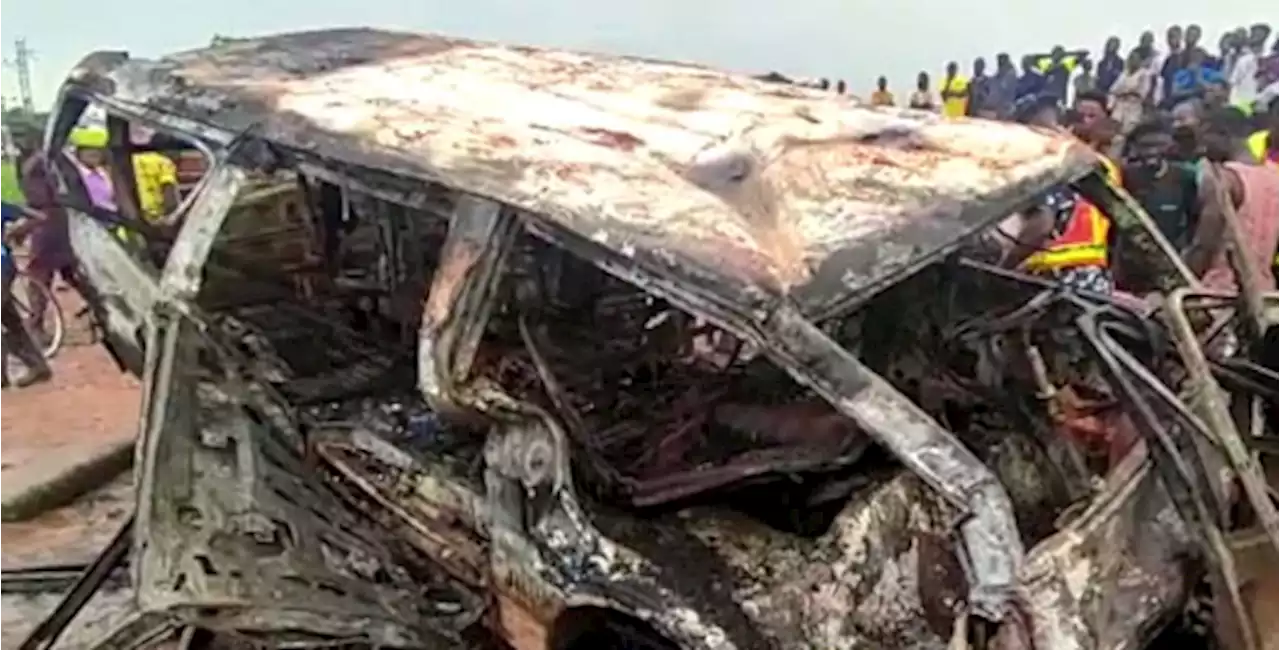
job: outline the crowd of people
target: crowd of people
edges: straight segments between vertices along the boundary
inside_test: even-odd
[[[1277,84],[1280,62],[1270,26],[1257,24],[1223,33],[1215,53],[1205,50],[1199,25],[1168,27],[1163,48],[1156,46],[1154,33],[1145,31],[1125,56],[1119,36],[1107,38],[1096,64],[1089,52],[1055,47],[1048,53],[1023,56],[1018,69],[1007,52],[996,55],[995,72],[988,73],[985,58],[976,59],[968,76],[951,61],[936,88],[927,72],[920,72],[905,105],[946,115],[1015,121],[1043,128],[1067,130],[1100,154],[1112,183],[1132,194],[1207,289],[1237,292],[1237,277],[1224,252],[1230,222],[1241,233],[1254,287],[1276,289],[1280,180],[1277,168]],[[1057,278],[1078,289],[1110,294],[1115,288],[1107,217],[1065,186],[1049,193],[1037,206],[1002,223],[1005,263]],[[882,75],[867,99],[874,106],[893,106],[899,103]],[[845,83],[820,80],[804,84],[841,93]]]
[[[1060,45],[1045,53],[1024,55],[1016,66],[1010,53],[999,53],[992,71],[983,57],[975,58],[967,75],[955,61],[946,64],[941,81],[935,88],[929,71],[920,71],[905,105],[912,108],[938,111],[950,116],[966,115],[996,119],[1012,119],[1018,103],[1032,97],[1053,97],[1064,107],[1083,94],[1100,95],[1124,134],[1151,111],[1168,110],[1181,98],[1198,97],[1211,107],[1231,105],[1248,114],[1277,94],[1280,63],[1271,27],[1262,23],[1230,30],[1221,36],[1216,53],[1210,53],[1202,44],[1202,29],[1197,25],[1168,27],[1163,48],[1156,45],[1154,32],[1142,32],[1136,45],[1123,55],[1123,40],[1116,35],[1106,39],[1097,62],[1087,49],[1068,51]],[[897,98],[889,89],[889,79],[880,76],[868,98],[872,105],[897,105]],[[822,79],[794,82],[843,94],[849,88],[845,81]],[[775,72],[760,78],[792,82]]]
[[[1045,128],[1065,129],[1095,149],[1106,163],[1110,182],[1132,195],[1206,288],[1227,293],[1239,292],[1240,279],[1224,251],[1233,228],[1240,233],[1244,272],[1255,288],[1275,290],[1280,208],[1280,174],[1277,170],[1277,109],[1275,45],[1263,56],[1271,31],[1265,24],[1224,34],[1218,55],[1210,55],[1201,47],[1199,27],[1169,28],[1166,54],[1155,50],[1151,33],[1144,34],[1123,63],[1119,60],[1120,40],[1109,38],[1096,70],[1086,53],[1066,53],[1056,47],[1042,73],[1026,60],[1011,103],[1001,89],[974,93],[969,79],[969,99],[977,98],[976,115],[1005,118]],[[1014,222],[1006,261],[1055,277],[1077,288],[1106,293],[1116,288],[1111,272],[1116,260],[1105,216],[1067,188],[1061,188]],[[943,113],[948,113],[944,86]]]

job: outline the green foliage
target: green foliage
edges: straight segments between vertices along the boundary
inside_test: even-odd
[[[24,136],[38,136],[43,133],[48,117],[48,113],[26,111],[20,107],[5,109],[2,118],[3,125],[15,139],[20,139]]]
[[[18,187],[18,170],[14,166],[13,161],[5,160],[0,160],[0,201],[5,201],[11,203],[21,203],[26,202],[22,195],[22,188]]]

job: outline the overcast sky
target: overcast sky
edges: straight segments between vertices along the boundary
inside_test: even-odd
[[[1156,29],[1160,43],[1167,24],[1200,22],[1212,47],[1224,29],[1253,22],[1277,23],[1278,4],[1268,0],[1088,0],[1024,2],[1013,0],[902,0],[882,1],[812,0],[17,0],[0,3],[0,32],[6,62],[13,58],[13,39],[24,35],[35,52],[33,79],[36,102],[46,107],[63,75],[86,52],[101,49],[123,49],[147,57],[205,45],[213,34],[241,36],[333,26],[371,26],[446,33],[460,36],[698,61],[747,72],[778,71],[789,74],[846,79],[857,94],[868,94],[877,75],[888,75],[892,89],[904,92],[921,69],[938,75],[947,60],[958,60],[965,71],[976,56],[1046,50],[1055,44],[1097,50],[1108,34],[1120,35],[1127,50],[1143,29]],[[17,84],[11,65],[0,76],[5,97],[17,97]]]

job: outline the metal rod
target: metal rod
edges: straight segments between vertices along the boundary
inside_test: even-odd
[[[106,582],[116,568],[124,563],[130,548],[136,515],[130,514],[111,541],[98,557],[84,570],[71,588],[50,614],[46,616],[20,644],[18,650],[46,650],[53,647],[57,639],[66,629],[75,617]]]

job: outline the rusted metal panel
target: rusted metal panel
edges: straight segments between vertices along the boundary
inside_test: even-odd
[[[693,65],[358,29],[298,33],[232,42],[155,61],[126,60],[110,53],[91,54],[72,74],[72,83],[120,102],[206,122],[229,134],[252,130],[280,144],[336,160],[432,180],[529,211],[553,226],[661,272],[699,279],[729,291],[750,306],[793,295],[812,310],[830,308],[844,296],[864,292],[944,251],[958,239],[1006,213],[1033,192],[1084,173],[1097,159],[1072,139],[1007,124],[947,118],[909,110],[863,107],[846,97],[729,74]]]
[[[1011,619],[1001,629],[993,645],[1000,650],[1047,648],[1074,650],[1145,647],[1171,612],[1184,602],[1193,585],[1186,566],[1195,546],[1152,467],[1144,445],[1139,444],[1108,477],[1103,489],[1083,513],[1033,549],[1019,571],[1020,586],[1018,596],[1023,619]]]

